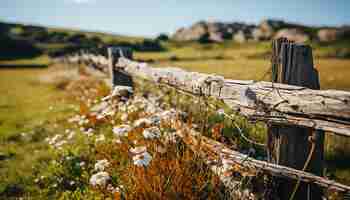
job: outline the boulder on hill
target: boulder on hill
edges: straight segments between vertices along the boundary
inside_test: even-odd
[[[239,43],[245,43],[247,40],[248,39],[242,30],[239,30],[238,32],[234,34],[232,39],[236,42]]]
[[[274,38],[276,39],[279,38],[284,37],[290,40],[298,43],[302,43],[310,40],[310,37],[304,32],[300,29],[296,28],[285,28],[280,30],[275,34]]]
[[[328,28],[327,29],[323,29],[319,30],[317,34],[318,38],[319,41],[324,42],[331,42],[335,41],[339,39],[339,31],[337,29],[333,28],[332,29]]]
[[[320,41],[333,41],[346,38],[350,38],[350,27],[346,27],[322,30],[318,32],[320,33],[314,32],[320,28],[318,27],[312,27],[294,23],[290,23],[279,20],[263,20],[258,26],[235,22],[231,23],[213,22],[200,21],[187,28],[182,28],[176,31],[172,38],[177,41],[190,41],[213,42],[222,42],[225,40],[230,39],[240,43],[242,43],[252,39],[256,41],[262,41],[269,40],[280,37],[286,37],[297,42],[304,42],[318,37]]]
[[[277,30],[281,29],[282,27],[286,26],[286,23],[282,21],[278,20],[263,20],[259,25],[259,26],[252,31],[252,36],[255,41],[270,40],[273,36]]]
[[[255,41],[262,41],[271,39],[273,33],[263,31],[263,30],[259,28],[256,28],[252,30],[252,36]]]
[[[274,32],[286,26],[286,23],[284,21],[278,20],[273,20],[269,19],[271,20],[266,20],[262,21],[259,25],[259,28],[267,32],[273,33]]]
[[[239,31],[243,31],[244,34],[249,34],[244,36],[248,38],[248,36],[254,26],[248,25],[241,23],[232,23],[210,22],[206,22],[202,21],[195,24],[188,28],[182,28],[176,31],[174,35],[173,34],[173,39],[177,41],[198,41],[203,38],[206,37],[208,38],[208,41],[215,42],[222,42],[226,39],[232,39],[234,34],[238,32]]]
[[[202,37],[208,32],[207,30],[206,23],[204,22],[199,22],[188,28],[181,28],[174,33],[173,39],[177,41],[194,41],[198,40]]]

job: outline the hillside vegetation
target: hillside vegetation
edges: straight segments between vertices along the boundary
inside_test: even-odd
[[[116,99],[116,108],[105,107],[110,115],[98,119],[94,115],[94,107],[103,105],[102,98],[109,93],[109,89],[100,81],[86,75],[83,70],[52,63],[51,58],[56,56],[86,48],[104,47],[110,45],[126,46],[135,49],[135,59],[148,62],[157,67],[178,66],[188,70],[219,74],[229,78],[238,79],[270,80],[270,42],[266,40],[259,41],[251,40],[240,42],[232,38],[227,38],[220,42],[203,37],[199,40],[180,41],[163,34],[155,38],[132,37],[102,33],[5,23],[0,23],[0,66],[0,180],[0,199],[15,199],[19,197],[41,199],[114,199],[126,197],[130,199],[165,199],[226,199],[221,184],[205,165],[177,140],[171,137],[172,130],[164,123],[160,125],[146,124],[126,132],[119,132],[124,125],[133,125],[140,119],[145,121],[153,119],[150,113],[155,109],[144,97],[153,92],[162,99],[151,97],[164,108],[176,107],[199,114],[192,117],[201,126],[200,120],[205,119],[208,125],[201,127],[208,136],[231,143],[232,147],[245,152],[254,147],[240,138],[238,131],[215,110],[201,112],[205,106],[200,107],[200,101],[179,96],[173,92],[157,90],[152,87],[137,91],[138,98],[123,103]],[[350,61],[349,57],[350,47],[349,39],[324,42],[313,40],[307,41],[313,48],[315,66],[319,70],[322,88],[350,90]],[[327,136],[326,141],[327,170],[326,176],[347,184],[350,182],[349,141],[341,137]],[[252,125],[238,119],[239,124],[246,135],[260,142],[264,141],[265,126],[259,123]],[[253,178],[248,174],[237,179],[242,183],[241,191],[252,186]],[[255,158],[265,159],[265,154],[257,148]],[[145,130],[155,134],[155,139],[144,136]],[[133,154],[133,150],[140,150],[142,157]],[[98,174],[101,179],[91,178]],[[308,31],[315,35],[317,30]],[[164,143],[164,137],[169,140]]]

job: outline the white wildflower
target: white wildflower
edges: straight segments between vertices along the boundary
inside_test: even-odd
[[[89,137],[93,135],[94,133],[93,134],[94,130],[91,128],[87,129],[89,130],[82,132],[85,134]]]
[[[58,143],[54,144],[54,147],[59,148],[57,149],[61,149],[62,146],[68,142],[65,140],[61,140],[63,141],[57,142]]]
[[[140,167],[143,166],[148,166],[151,160],[152,160],[152,156],[146,151],[145,151],[142,153],[134,155],[132,159],[133,159],[134,166],[135,165]]]
[[[98,104],[97,104],[90,109],[92,112],[101,112],[109,107],[109,104],[106,102],[102,102]]]
[[[132,94],[133,92],[133,88],[128,86],[115,86],[112,93],[112,96],[124,96],[125,92],[130,93]]]
[[[62,138],[62,135],[56,134],[55,136],[48,140],[48,143],[51,145],[53,145],[58,142],[58,140]]]
[[[108,100],[113,97],[118,96],[127,96],[133,93],[133,91],[132,87],[126,86],[115,86],[111,94],[101,99],[104,101]]]
[[[67,137],[68,140],[70,140],[74,137],[76,133],[73,131],[71,131]]]
[[[99,120],[104,118],[106,116],[99,114],[98,114],[96,118],[97,119]]]
[[[148,126],[152,124],[152,121],[150,119],[146,118],[141,118],[137,120],[134,122],[134,127],[139,127]]]
[[[152,104],[148,104],[148,105],[145,110],[145,112],[152,114],[157,112],[159,109],[155,106]]]
[[[104,159],[102,160],[98,160],[94,167],[95,170],[98,171],[104,171],[106,167],[107,167],[111,164],[107,161],[109,160]]]
[[[232,169],[233,165],[232,166],[232,161],[231,161],[227,159],[223,158],[222,161],[222,168],[223,172],[227,172],[228,170]]]
[[[219,115],[224,115],[225,113],[224,109],[219,109],[215,112]]]
[[[163,120],[168,121],[175,118],[176,116],[176,110],[174,109],[169,110],[165,111],[160,114],[160,118]]]
[[[112,142],[116,144],[121,144],[123,142],[119,139],[113,139],[113,141]]]
[[[110,177],[108,173],[106,172],[99,172],[91,176],[90,180],[90,184],[93,186],[105,186],[110,179]]]
[[[209,86],[214,82],[218,85],[221,86],[223,86],[224,82],[224,78],[222,76],[214,75],[206,75],[198,73],[196,74],[200,75],[196,77],[198,77],[196,81],[194,78],[193,83],[193,85],[197,88],[205,88]]]
[[[128,114],[127,113],[123,113],[121,116],[121,120],[124,122],[127,122],[128,118]]]
[[[133,154],[139,154],[144,152],[148,150],[147,149],[145,146],[138,146],[140,147],[135,147],[130,149],[129,151]]]
[[[143,131],[143,134],[144,138],[149,139],[155,139],[160,137],[161,135],[161,133],[158,127],[150,127],[152,128],[148,128]]]
[[[113,133],[118,137],[124,137],[129,135],[127,134],[131,131],[131,127],[128,125],[122,125],[114,127],[113,128]]]
[[[79,163],[80,168],[81,167],[85,166],[85,162],[83,161]]]
[[[108,184],[107,189],[109,191],[113,194],[115,193],[119,193],[121,188],[119,187],[114,187],[110,184]]]

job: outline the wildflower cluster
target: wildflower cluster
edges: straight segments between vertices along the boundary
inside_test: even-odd
[[[58,155],[51,164],[51,171],[44,177],[57,177],[53,180],[39,181],[43,188],[54,188],[56,193],[70,197],[77,192],[83,196],[93,193],[95,196],[134,199],[176,199],[178,195],[185,199],[191,199],[205,194],[204,198],[225,197],[220,188],[218,177],[213,176],[203,162],[181,143],[170,125],[172,121],[180,116],[187,116],[187,114],[172,108],[169,103],[156,96],[136,93],[130,88],[124,86],[115,88],[110,94],[102,96],[86,94],[84,101],[80,102],[78,112],[67,120],[70,127],[63,132],[48,138],[47,142]],[[74,158],[67,162],[67,156]],[[199,126],[195,124],[191,125],[195,128]],[[217,111],[220,116],[223,111]],[[222,166],[226,166],[225,159]],[[228,165],[226,170],[230,170],[230,166]],[[67,182],[70,187],[64,186]],[[44,176],[38,173],[38,177]]]

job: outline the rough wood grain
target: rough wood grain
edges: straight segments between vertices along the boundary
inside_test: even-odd
[[[311,174],[312,173],[305,172],[291,168],[263,161],[257,160],[239,152],[232,150],[223,144],[214,140],[210,139],[195,131],[182,122],[178,120],[173,123],[173,128],[177,129],[176,134],[182,138],[184,142],[204,159],[207,163],[215,166],[221,176],[225,176],[226,172],[222,167],[223,161],[235,169],[239,169],[248,174],[253,174],[259,172],[270,174],[277,177],[286,178],[297,180],[300,178],[303,182],[312,183],[316,184],[324,188],[344,192],[350,192],[350,187],[325,178]]]
[[[271,124],[268,129],[267,142],[269,162],[297,169],[304,170],[319,176],[323,176],[323,168],[324,136],[323,131],[316,131],[311,128],[304,128],[300,126],[292,125],[281,125]],[[318,77],[318,73],[313,66],[313,61],[312,50],[310,46],[306,45],[297,44],[290,42],[285,39],[279,39],[272,42],[273,56],[271,56],[279,59],[272,60],[272,68],[277,68],[273,71],[279,72],[274,77],[279,83],[283,83],[291,85],[302,86],[314,89],[320,89]],[[305,199],[322,200],[322,190],[316,184],[301,183],[287,179],[275,179],[275,190],[280,199]],[[315,138],[310,141],[310,137]]]
[[[219,76],[203,74],[194,72],[189,72],[176,68],[153,68],[144,63],[133,62],[124,58],[119,58],[119,62],[116,63],[117,67],[122,67],[126,73],[157,82],[161,82],[179,89],[188,92],[198,95],[211,95],[223,100],[234,109],[245,115],[255,119],[277,122],[283,124],[289,124],[290,123],[323,130],[333,131],[341,135],[350,136],[350,124],[348,115],[336,115],[341,109],[337,108],[338,103],[348,114],[350,109],[346,107],[349,103],[350,97],[350,93],[341,91],[326,90],[324,91],[315,91],[302,87],[292,86],[281,84],[275,84],[268,82],[261,82],[230,80]],[[199,153],[212,170],[217,173],[222,180],[226,180],[228,185],[232,180],[232,187],[236,184],[232,179],[226,177],[224,171],[222,171],[222,158],[224,158],[227,164],[237,165],[246,171],[252,170],[258,171],[281,177],[290,178],[297,180],[300,177],[302,181],[315,183],[325,188],[346,192],[350,192],[350,187],[309,173],[251,158],[245,155],[230,149],[223,144],[202,136],[181,122],[176,122],[173,127],[177,129],[177,134],[197,153]],[[57,59],[77,63],[82,62],[93,63],[94,54],[81,54],[77,55],[67,56],[63,59]],[[307,107],[317,115],[311,115],[310,113],[288,112],[294,106],[282,105],[285,99],[293,103],[297,106]],[[99,63],[101,71],[108,73],[108,64],[103,65],[105,57]],[[318,104],[324,105],[324,99],[327,103],[323,110],[316,108]],[[261,104],[269,109],[269,111],[262,109]],[[314,102],[315,97],[320,103]],[[318,114],[321,110],[323,114]],[[221,157],[221,162],[217,159]]]
[[[181,69],[169,67],[165,68],[153,68],[144,63],[133,62],[121,57],[116,65],[122,67],[128,72],[132,74],[146,79],[164,83],[171,85],[179,89],[198,95],[210,95],[223,100],[233,109],[248,117],[258,120],[284,124],[293,124],[327,131],[345,136],[350,136],[350,92],[334,90],[323,90],[319,91],[297,86],[293,86],[269,82],[263,82],[245,81],[226,79],[220,76],[205,74],[194,72],[187,72]],[[82,62],[91,63],[97,60],[90,58],[96,55],[85,52],[69,56],[66,56],[64,60],[74,63]],[[108,73],[108,62],[106,57],[100,57],[97,65],[101,71]]]
[[[122,69],[116,68],[115,66],[121,56],[130,59],[132,59],[133,55],[131,49],[127,48],[119,47],[113,47],[109,48],[108,47],[109,65],[109,71],[111,75],[112,83],[113,86],[117,85],[128,86],[133,87],[133,83],[132,76],[128,74]]]
[[[252,116],[256,119],[259,119],[271,122],[277,121],[279,123],[289,123],[322,130],[335,132],[340,135],[350,136],[350,92],[331,90],[314,90],[303,87],[267,82],[262,82],[244,81],[225,79],[221,76],[211,75],[195,72],[188,72],[178,68],[154,68],[149,66],[145,63],[134,62],[124,58],[120,58],[117,67],[124,67],[124,70],[132,75],[156,82],[164,83],[185,91],[198,95],[206,95],[215,97],[222,100],[226,103],[233,109],[248,117]]]

